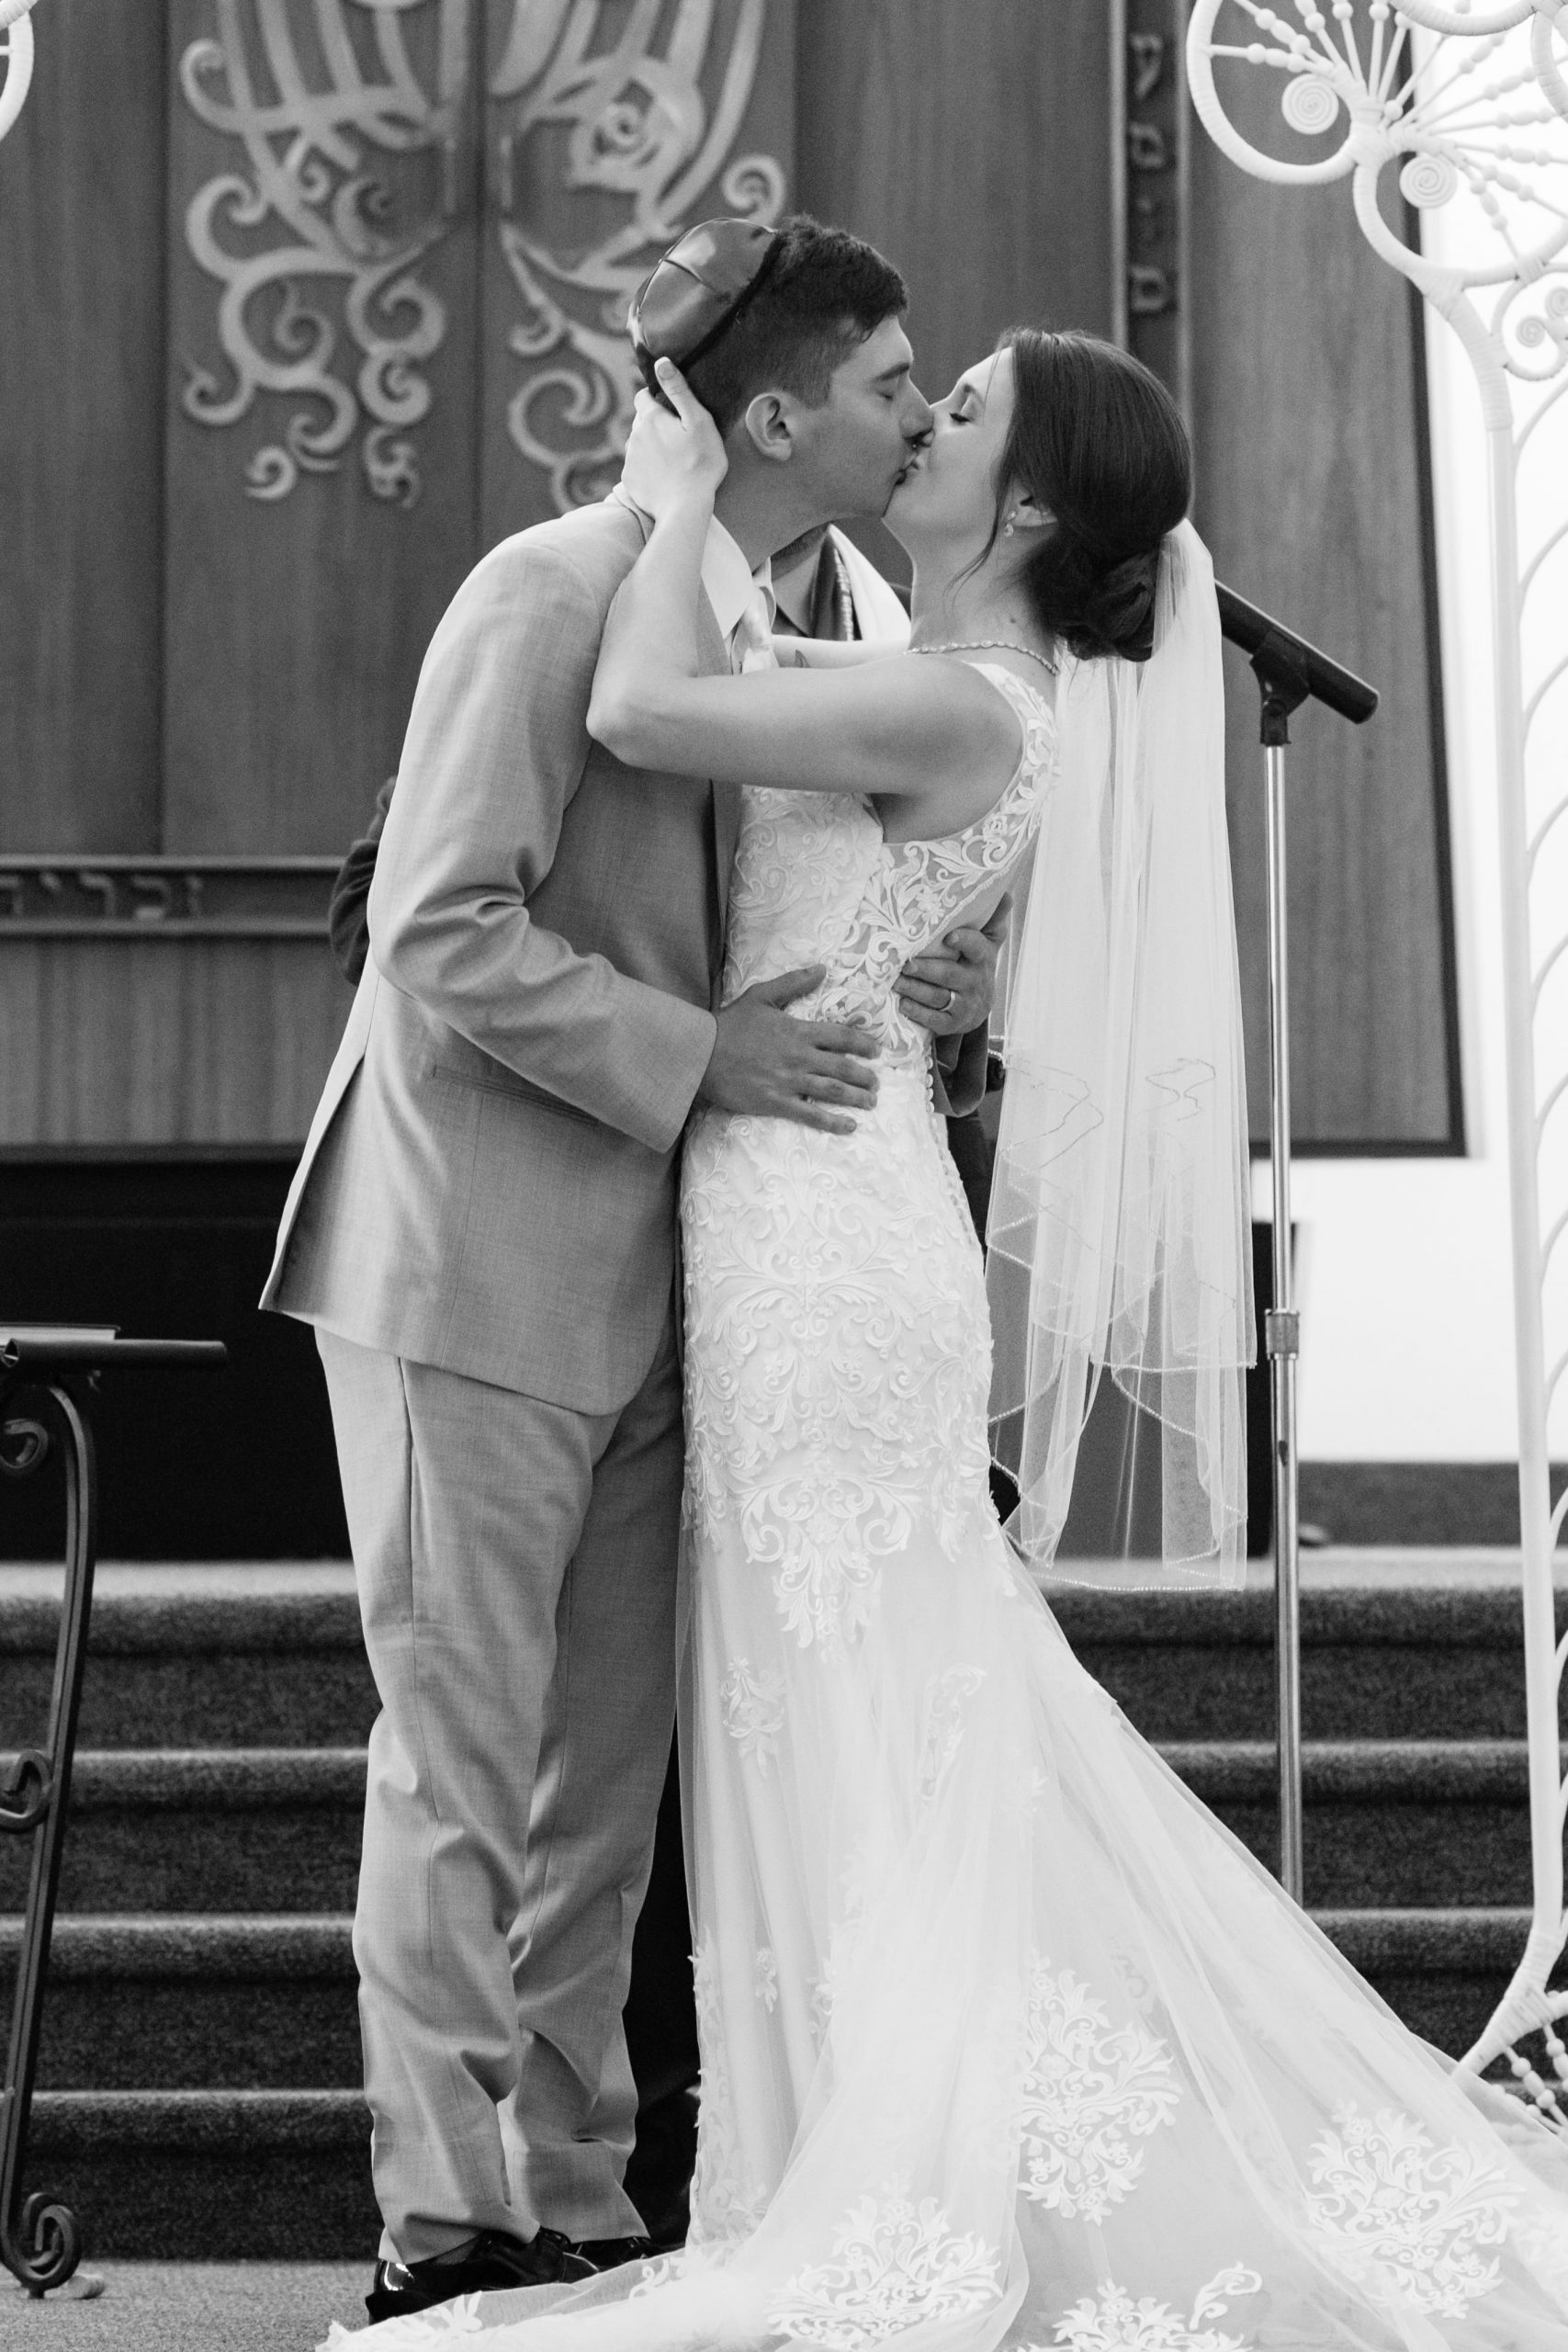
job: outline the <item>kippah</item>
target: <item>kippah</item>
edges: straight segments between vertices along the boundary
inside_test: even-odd
[[[721,218],[694,226],[661,258],[635,297],[627,317],[634,352],[649,389],[657,390],[653,364],[666,356],[685,370],[705,355],[745,311],[772,273],[784,243],[782,234],[756,221]]]

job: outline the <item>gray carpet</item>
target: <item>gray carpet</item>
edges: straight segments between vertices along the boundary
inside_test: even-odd
[[[0,2273],[0,2346],[4,2352],[312,2352],[334,2318],[353,2328],[367,2324],[363,2298],[368,2280],[369,2264],[144,2264],[110,2261],[85,2266],[105,2285],[101,2297],[81,2301],[73,2284],[62,2294],[33,2302]]]

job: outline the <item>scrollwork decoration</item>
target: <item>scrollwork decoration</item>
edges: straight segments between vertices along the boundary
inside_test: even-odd
[[[278,437],[256,448],[246,467],[248,494],[265,503],[287,498],[304,472],[334,471],[362,425],[359,457],[367,486],[377,498],[412,504],[421,486],[414,428],[428,414],[433,395],[423,368],[443,345],[446,306],[416,272],[450,225],[462,108],[468,86],[470,0],[215,0],[215,35],[192,42],[180,60],[180,86],[194,115],[243,149],[245,166],[209,178],[189,201],[185,220],[187,246],[197,266],[221,287],[216,324],[230,379],[189,359],[182,407],[193,422],[217,428],[239,424],[265,394],[296,402]],[[390,188],[367,164],[367,149],[397,155],[434,150],[440,161],[441,201],[409,232],[389,234]],[[412,65],[405,27],[424,9],[435,10],[437,95],[428,96]],[[339,373],[340,328],[306,293],[339,285],[348,368]],[[313,19],[310,44],[297,38],[299,9]],[[310,79],[305,56],[323,61],[325,81]]]
[[[27,1835],[47,1816],[54,1797],[55,1777],[51,1758],[40,1749],[26,1748],[14,1757],[0,1772],[0,1831]]]
[[[545,472],[558,510],[600,497],[617,477],[637,382],[625,331],[628,300],[662,250],[679,236],[705,196],[705,209],[772,222],[784,204],[784,172],[773,157],[755,153],[728,161],[752,95],[762,43],[767,0],[739,0],[726,51],[716,37],[714,0],[678,0],[662,48],[656,46],[660,0],[636,0],[616,38],[606,37],[604,0],[513,0],[509,34],[490,84],[490,97],[502,106],[500,244],[521,305],[507,344],[529,370],[507,404],[509,435],[523,457]],[[547,133],[565,145],[559,186],[582,200],[584,223],[600,222],[606,197],[629,207],[615,226],[578,245],[544,238],[509,215],[516,163]],[[710,108],[703,86],[711,66],[718,86]]]
[[[14,1416],[0,1423],[0,1476],[21,1478],[29,1476],[47,1457],[50,1448],[49,1433],[45,1425],[32,1416]]]
[[[1568,362],[1568,228],[1561,191],[1568,163],[1568,91],[1553,41],[1554,25],[1568,34],[1568,0],[1513,0],[1472,13],[1425,0],[1296,0],[1289,14],[1260,0],[1228,0],[1235,24],[1222,26],[1226,0],[1201,0],[1189,54],[1194,100],[1205,127],[1222,151],[1249,174],[1288,187],[1350,179],[1359,225],[1381,257],[1413,281],[1465,339],[1475,360],[1486,355],[1517,377],[1540,380]],[[1441,267],[1395,232],[1377,201],[1381,175],[1396,163],[1400,192],[1417,214],[1465,199],[1477,207],[1495,244],[1495,261],[1457,272]],[[1339,133],[1334,151],[1307,160],[1265,152],[1233,123],[1215,68],[1261,67],[1280,78],[1280,111],[1291,130],[1309,137]],[[1536,18],[1524,51],[1511,37],[1529,22]]]
[[[30,84],[33,67],[33,30],[27,18],[36,0],[0,0],[0,55],[6,59],[6,74],[0,84],[0,139],[4,138],[19,114]]]

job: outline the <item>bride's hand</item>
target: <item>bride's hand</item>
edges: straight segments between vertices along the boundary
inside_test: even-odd
[[[716,427],[671,361],[661,359],[655,365],[660,386],[674,413],[645,390],[637,394],[621,481],[627,497],[656,520],[682,496],[712,496],[728,470],[728,456]]]

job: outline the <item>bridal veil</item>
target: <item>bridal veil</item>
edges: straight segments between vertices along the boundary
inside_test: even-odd
[[[1020,1492],[1009,1531],[1031,1561],[1050,1562],[1064,1531],[1085,1419],[1107,1373],[1145,1431],[1157,1426],[1162,1558],[1145,1563],[1149,1582],[1235,1586],[1246,1572],[1245,1370],[1254,1354],[1246,1095],[1238,978],[1224,803],[1224,730],[1220,626],[1211,556],[1190,524],[1183,523],[1163,546],[1151,660],[1063,661],[1057,700],[1059,762],[1008,960],[1000,1025],[1007,1074],[988,1229],[988,1285],[995,1349],[991,1412],[993,1453]],[[1057,1566],[1072,1581],[1139,1580],[1125,1564],[1076,1560]]]

